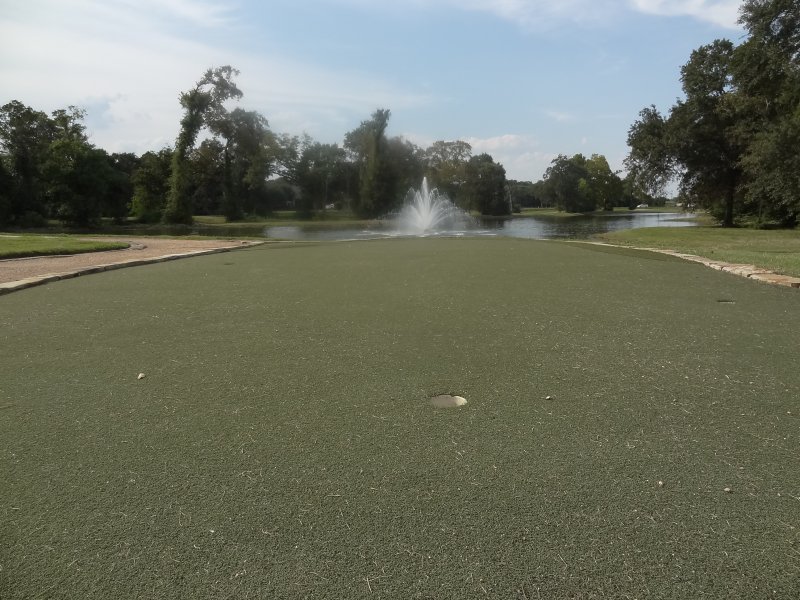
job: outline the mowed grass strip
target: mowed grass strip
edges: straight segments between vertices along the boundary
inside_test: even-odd
[[[667,249],[737,264],[750,264],[786,275],[800,276],[800,230],[776,230],[736,229],[704,226],[685,228],[643,228],[619,231],[598,235],[595,239],[621,245]]]
[[[652,260],[653,253],[597,252],[578,245],[507,239],[426,239],[272,246],[98,274],[0,297],[0,541],[0,598],[27,598],[606,598],[793,598],[800,583],[800,415],[796,333],[800,325],[797,290],[764,285],[679,260]],[[436,410],[427,400],[438,393],[465,396],[467,406]]]
[[[0,232],[0,259],[6,259],[39,256],[74,254],[128,248],[128,243],[87,240],[65,235],[6,234]]]

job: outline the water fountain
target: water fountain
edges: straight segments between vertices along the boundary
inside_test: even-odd
[[[416,235],[428,235],[442,233],[451,233],[465,230],[474,225],[474,221],[468,213],[458,207],[436,188],[430,189],[425,177],[419,190],[409,189],[405,202],[395,221],[397,229],[401,234]]]

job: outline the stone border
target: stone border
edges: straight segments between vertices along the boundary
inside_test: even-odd
[[[45,284],[50,282],[69,279],[84,275],[149,264],[166,262],[183,258],[227,252],[234,250],[256,246],[266,243],[261,241],[241,241],[242,245],[170,254],[156,257],[141,259],[133,259],[117,262],[95,265],[61,273],[43,275],[5,283],[0,283],[0,296],[9,293]]]
[[[800,288],[800,278],[779,274],[772,271],[747,264],[740,264],[714,260],[699,256],[664,249],[618,245],[599,242],[578,242],[611,247],[624,248],[647,251],[669,255],[689,261],[699,263],[710,268],[766,283],[794,288]]]

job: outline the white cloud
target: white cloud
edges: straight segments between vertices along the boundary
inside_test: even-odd
[[[647,14],[667,16],[688,16],[726,28],[733,29],[737,28],[738,11],[742,0],[630,0],[632,7],[639,11]]]
[[[538,140],[532,136],[519,134],[506,134],[487,138],[470,137],[462,138],[471,145],[473,150],[473,155],[484,153],[490,154],[495,161],[503,165],[506,170],[506,174],[509,179],[534,181],[539,180],[556,154],[540,150]]]
[[[726,28],[735,28],[741,0],[408,0],[400,5],[394,0],[326,0],[332,2],[356,5],[369,9],[399,10],[408,9],[409,5],[430,9],[463,10],[487,13],[501,19],[513,22],[527,29],[548,29],[556,24],[566,22],[590,25],[601,23],[611,23],[627,10],[662,16],[688,16]]]
[[[570,122],[575,120],[575,116],[571,114],[563,111],[549,110],[545,110],[544,113],[549,118],[558,122]]]
[[[430,97],[392,84],[378,76],[353,70],[329,70],[281,56],[254,56],[206,41],[194,41],[176,31],[197,26],[216,27],[220,38],[235,34],[235,14],[213,3],[184,0],[110,0],[106,2],[34,0],[26,4],[0,6],[0,79],[3,83],[0,104],[15,98],[39,110],[50,111],[71,104],[92,109],[87,119],[92,142],[110,151],[132,150],[138,153],[174,142],[180,120],[179,93],[192,85],[211,66],[230,64],[242,71],[236,82],[245,94],[240,106],[263,113],[276,131],[306,132],[334,142],[349,127],[332,130],[342,123],[355,124],[379,105],[401,109],[422,106],[430,101]]]
[[[558,22],[567,21],[583,23],[595,23],[599,21],[608,21],[620,8],[620,0],[443,0],[408,0],[400,5],[393,0],[327,0],[327,1],[359,6],[368,9],[399,10],[408,9],[410,5],[426,9],[462,10],[487,13],[504,20],[510,21],[529,29],[546,29]]]

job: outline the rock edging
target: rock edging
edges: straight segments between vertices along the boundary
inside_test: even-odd
[[[713,269],[744,277],[765,283],[800,289],[800,278],[776,273],[767,269],[748,264],[741,264],[724,262],[690,254],[669,250],[654,248],[616,245],[600,242],[583,242],[597,245],[648,251],[677,257],[685,260],[702,264]]]
[[[0,283],[0,295],[2,295],[55,281],[70,279],[79,276],[124,268],[149,264],[160,263],[183,258],[227,252],[238,249],[251,247],[265,243],[258,241],[243,241],[240,246],[234,246],[168,254],[156,257],[139,259],[133,259],[117,262],[94,265],[64,272],[32,277],[5,283]]]

